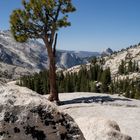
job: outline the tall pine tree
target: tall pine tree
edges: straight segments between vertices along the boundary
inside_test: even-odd
[[[56,50],[57,36],[57,32],[60,28],[70,26],[70,22],[68,22],[68,13],[76,11],[75,10],[75,8],[72,3],[72,0],[22,0],[23,8],[21,9],[14,10],[10,18],[11,28],[12,33],[15,39],[20,42],[24,42],[28,40],[27,39],[31,38],[38,39],[42,39],[44,42],[47,49],[49,60],[49,71],[50,89],[50,93],[49,100],[51,101],[55,101],[53,100],[59,101],[58,92],[57,93],[56,82],[56,75],[55,60]]]

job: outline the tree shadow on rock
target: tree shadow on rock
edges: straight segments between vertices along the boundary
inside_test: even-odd
[[[93,96],[89,97],[83,97],[70,100],[62,101],[61,100],[61,105],[75,104],[82,103],[102,103],[100,104],[108,102],[121,101],[131,101],[133,100],[122,98],[113,98],[109,96]]]

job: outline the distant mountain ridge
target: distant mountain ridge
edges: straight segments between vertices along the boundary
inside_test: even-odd
[[[29,40],[28,42],[24,43],[19,43],[15,41],[10,32],[11,31],[0,31],[0,63],[5,63],[6,65],[3,64],[2,66],[4,66],[9,65],[9,69],[11,64],[11,70],[13,66],[29,69],[35,71],[43,70],[44,69],[48,68],[49,63],[46,49],[44,45],[38,41],[34,40]],[[57,68],[60,69],[65,69],[78,65],[84,64],[88,62],[86,58],[94,56],[100,56],[100,53],[96,52],[77,51],[73,51],[57,50],[56,63]],[[1,69],[6,70],[7,70],[6,67]]]
[[[9,31],[0,31],[0,60],[6,63],[14,65],[26,66],[35,68],[39,69],[46,68],[48,61],[47,52],[45,46],[39,42],[34,40],[31,40],[25,43],[19,43],[15,41]],[[55,59],[58,61],[56,62],[58,67],[62,67],[67,68],[75,65],[84,63],[85,62],[81,59],[83,58],[93,56],[98,56],[101,54],[97,52],[76,51],[72,51],[58,50],[57,53],[58,57],[61,57],[61,59],[59,58]],[[69,62],[66,62],[67,58],[67,57],[74,58],[71,60],[73,60],[72,64],[66,64]],[[65,58],[66,58],[65,62],[63,62]]]
[[[127,63],[131,60],[133,62],[135,61],[138,65],[139,69],[140,67],[140,44],[136,45],[134,45],[129,47],[125,49],[123,49],[117,52],[114,52],[112,55],[108,56],[105,57],[105,62],[104,67],[110,67],[110,69],[113,75],[117,75],[118,73],[118,69],[122,61],[122,60],[126,63]]]
[[[76,51],[62,50],[58,50],[61,52],[65,52],[74,53],[77,57],[82,58],[92,57],[96,56],[100,56],[102,54],[100,52],[96,52],[84,51]]]
[[[101,64],[104,69],[109,68],[110,68],[111,73],[112,77],[113,78],[126,79],[126,78],[133,79],[140,78],[140,42],[138,45],[134,45],[122,50],[115,52],[110,51],[110,49],[107,49],[108,55],[104,54],[103,56],[98,59],[97,58],[97,63]],[[126,68],[131,60],[133,64],[135,62],[136,65],[138,65],[139,71],[137,72],[128,72],[128,74],[119,74],[118,69],[119,71],[119,66],[121,65],[122,61],[124,61]],[[74,73],[72,72],[77,72],[82,68],[79,64],[79,66],[75,66],[70,68],[65,71],[66,72]],[[87,69],[89,69],[91,64],[92,63],[88,63],[85,65]],[[102,58],[102,65],[100,62]],[[103,54],[105,52],[104,50]]]
[[[101,55],[103,56],[107,56],[113,54],[113,50],[110,48],[108,48],[102,52]]]

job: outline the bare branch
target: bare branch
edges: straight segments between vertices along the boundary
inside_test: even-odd
[[[53,54],[55,58],[56,56],[56,47],[58,35],[56,32],[54,43],[53,48]]]

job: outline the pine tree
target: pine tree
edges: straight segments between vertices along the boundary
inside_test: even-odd
[[[109,92],[112,94],[114,94],[114,90],[115,92],[114,87],[114,83],[112,82],[109,87]]]
[[[76,81],[75,90],[76,92],[80,92],[80,86],[81,80],[79,74],[76,76]]]
[[[137,80],[136,87],[136,91],[134,97],[136,99],[140,99],[140,85],[139,80]]]
[[[139,72],[139,66],[137,61],[136,68],[136,72]]]
[[[120,65],[119,66],[118,71],[120,75],[121,73],[121,75],[125,73],[125,64],[123,60],[122,60]]]
[[[42,39],[44,42],[47,49],[49,60],[49,71],[50,89],[50,93],[49,100],[52,101],[56,100],[57,102],[59,99],[58,94],[56,86],[55,59],[56,53],[57,33],[57,32],[60,28],[70,26],[70,22],[68,22],[68,13],[76,11],[75,10],[75,8],[72,3],[72,0],[23,0],[22,5],[23,3],[23,8],[21,9],[14,10],[10,18],[11,28],[12,33],[15,39],[20,42],[24,42],[28,40],[27,39],[31,38],[36,39]]]
[[[131,60],[128,62],[128,72],[133,72],[133,64]]]
[[[109,88],[108,90],[109,86],[110,82],[111,84],[111,75],[109,67],[108,69],[104,70],[102,74],[101,81],[102,85],[101,88],[101,92],[108,92]]]
[[[94,81],[95,82],[91,81],[90,84],[90,92],[95,92],[95,94],[98,90],[97,89],[96,82]]]
[[[91,60],[91,64],[95,65],[97,61],[97,58],[95,57]]]
[[[132,72],[136,72],[136,61],[134,61],[132,67]]]

